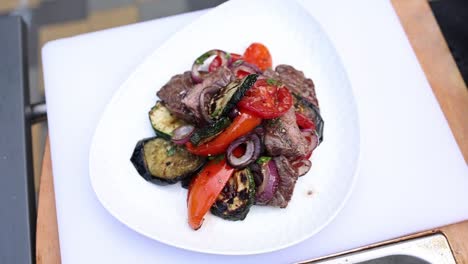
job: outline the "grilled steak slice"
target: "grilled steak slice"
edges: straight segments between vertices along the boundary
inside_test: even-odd
[[[195,119],[191,112],[184,105],[180,103],[182,99],[186,96],[187,92],[191,90],[193,86],[190,70],[181,74],[175,75],[157,92],[157,96],[165,103],[165,105],[175,116],[191,123],[195,123]]]
[[[318,101],[316,97],[315,89],[315,85],[311,79],[305,77],[303,72],[298,70],[291,66],[282,64],[283,65],[278,65],[275,69],[276,75],[270,73],[272,72],[265,72],[267,76],[271,74],[271,78],[278,79],[289,88],[292,93],[298,94],[313,104],[318,107]]]
[[[232,81],[235,77],[231,71],[226,67],[224,66],[219,68],[215,71],[204,76],[203,82],[195,85],[192,89],[188,91],[187,95],[183,98],[181,102],[194,116],[197,121],[196,124],[203,124],[203,116],[201,112],[201,107],[206,107],[201,105],[200,97],[205,89],[210,89],[210,94],[214,94],[220,89],[224,87]],[[204,101],[209,101],[208,99]]]
[[[293,195],[294,187],[298,178],[298,174],[292,166],[286,157],[283,156],[273,157],[278,170],[278,174],[280,178],[278,188],[272,199],[268,203],[268,205],[283,208],[285,208]]]
[[[296,123],[295,111],[292,106],[283,116],[270,120],[266,122],[266,131],[264,139],[264,143],[268,154],[272,156],[276,156],[283,155],[289,158],[304,156],[307,152],[308,148],[308,141],[305,139]]]

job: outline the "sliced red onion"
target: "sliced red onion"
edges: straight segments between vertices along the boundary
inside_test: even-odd
[[[277,190],[279,183],[279,176],[276,164],[272,159],[266,163],[262,164],[261,171],[263,178],[261,185],[257,188],[256,197],[256,204],[264,205],[268,203],[273,197]]]
[[[259,67],[254,64],[249,63],[244,61],[242,64],[243,65],[247,67],[248,67],[256,72],[256,73],[260,74],[264,73],[263,72]]]
[[[315,131],[315,129],[311,128],[304,128],[300,129],[301,132],[306,133],[310,133]]]
[[[238,60],[237,60],[234,62],[230,61],[233,63],[229,63],[228,66],[230,69],[234,68],[244,63],[245,62],[241,59]]]
[[[180,127],[179,127],[173,131],[172,139],[171,140],[176,144],[181,145],[185,144],[189,140],[195,129],[195,127],[191,125],[184,125]]]
[[[224,66],[229,65],[231,60],[231,56],[226,52],[221,50],[215,49],[208,51],[204,53],[195,60],[192,66],[192,70],[191,73],[192,79],[195,84],[200,83],[202,82],[203,78],[200,72],[200,68],[203,66],[205,61],[209,58],[213,56],[218,56],[220,57],[222,61],[220,66]]]
[[[310,169],[312,165],[312,163],[310,160],[306,159],[299,159],[292,162],[291,163],[292,166],[296,171],[299,177],[305,175]]]
[[[199,99],[199,108],[204,120],[208,123],[210,123],[212,122],[212,118],[210,114],[208,112],[206,98],[207,100],[206,95],[212,95],[218,92],[222,87],[215,85],[207,87],[201,92]],[[212,97],[210,96],[209,96],[210,98]]]
[[[235,76],[236,75],[237,76],[238,71],[241,71],[246,72],[250,74],[262,74],[263,72],[255,65],[248,63],[244,61],[239,60],[232,64],[231,69]]]
[[[201,83],[203,80],[198,69],[196,70],[195,71],[193,66],[192,69],[191,75],[193,83],[196,84]]]
[[[262,126],[257,126],[254,130],[255,133],[261,137],[265,134],[265,128]]]
[[[238,109],[235,107],[228,113],[228,117],[232,119],[236,118],[240,113]]]
[[[227,162],[232,166],[236,168],[244,168],[254,161],[259,157],[261,150],[261,145],[260,138],[255,134],[250,134],[245,136],[244,136],[237,139],[231,143],[227,150]],[[244,154],[240,157],[236,157],[233,152],[238,147],[243,144],[247,146]]]

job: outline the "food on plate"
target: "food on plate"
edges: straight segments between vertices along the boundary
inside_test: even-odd
[[[195,230],[201,227],[205,214],[208,212],[222,190],[233,174],[235,170],[233,167],[229,166],[223,157],[211,160],[193,180],[190,184],[187,198],[188,210],[188,221],[190,226]]]
[[[272,67],[272,58],[269,51],[266,46],[260,43],[252,43],[246,50],[243,55],[244,60],[249,63],[253,64],[257,66],[263,71],[267,69]]]
[[[149,119],[156,136],[137,141],[131,160],[139,174],[146,180],[159,185],[173,184],[180,181],[183,187],[188,188],[187,205],[189,226],[196,231],[201,227],[205,215],[210,211],[214,215],[227,220],[245,220],[252,205],[270,206],[285,208],[291,200],[297,180],[308,172],[312,165],[310,158],[316,147],[322,142],[324,125],[315,91],[314,83],[300,71],[289,65],[278,65],[273,70],[271,54],[265,45],[253,42],[242,55],[214,49],[204,53],[195,60],[191,70],[174,76],[157,92],[159,99],[149,111]]]
[[[230,220],[243,220],[246,216],[255,200],[255,184],[253,175],[250,169],[244,168],[235,171],[222,190],[211,207],[211,213],[222,218]]]
[[[160,185],[172,184],[192,175],[200,169],[205,162],[206,158],[201,156],[197,156],[190,153],[185,148],[170,141],[160,136],[140,140],[135,147],[131,160],[140,175],[147,180]]]

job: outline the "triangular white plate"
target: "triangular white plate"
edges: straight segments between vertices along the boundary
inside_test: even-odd
[[[344,69],[335,50],[318,23],[296,1],[266,0],[233,0],[215,8],[173,36],[140,65],[115,95],[107,107],[95,132],[89,157],[91,182],[97,196],[106,209],[114,216],[133,230],[164,243],[186,249],[208,253],[237,255],[262,253],[284,248],[304,240],[318,232],[337,215],[351,192],[358,166],[360,142],[358,118],[352,91]],[[143,180],[136,172],[129,160],[136,142],[140,139],[154,135],[146,115],[157,99],[156,91],[174,75],[190,69],[194,59],[205,51],[215,48],[240,53],[252,42],[262,42],[270,49],[274,65],[285,63],[302,70],[314,80],[323,118],[325,122],[324,141],[314,153],[312,170],[306,175],[299,178],[291,201],[286,209],[253,206],[245,221],[230,222],[208,214],[201,229],[197,231],[191,230],[187,224],[186,191],[178,184],[170,186],[157,186]]]

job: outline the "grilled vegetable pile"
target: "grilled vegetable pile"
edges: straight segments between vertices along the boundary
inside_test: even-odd
[[[188,224],[195,230],[201,227],[205,215],[210,211],[213,215],[232,221],[245,220],[252,205],[286,207],[291,199],[298,177],[306,174],[312,165],[309,159],[317,146],[322,142],[324,124],[316,96],[314,83],[300,71],[288,65],[278,65],[273,71],[271,53],[263,44],[253,43],[240,55],[215,49],[204,53],[195,60],[190,71],[173,76],[157,93],[159,99],[149,111],[149,119],[156,136],[139,140],[130,159],[138,172],[145,180],[160,185],[174,184],[180,181],[183,187],[188,187]]]

